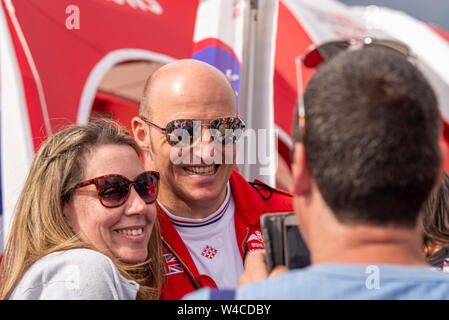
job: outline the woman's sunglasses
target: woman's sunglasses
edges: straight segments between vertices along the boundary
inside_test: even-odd
[[[132,184],[138,194],[146,204],[151,204],[156,201],[160,176],[159,172],[153,171],[148,171],[142,173],[136,177],[134,181],[132,181],[121,175],[115,174],[111,174],[91,179],[80,183],[73,188],[76,189],[93,184],[95,184],[100,202],[104,207],[113,208],[123,205],[128,199]]]
[[[143,116],[139,116],[143,121],[149,125],[159,130],[164,133],[169,144],[174,147],[183,148],[191,146],[201,135],[202,131],[202,127],[209,127],[211,135],[214,137],[214,141],[217,141],[225,145],[235,144],[240,137],[246,125],[241,116],[219,118],[211,120],[189,119],[178,119],[170,121],[164,129],[153,123]]]

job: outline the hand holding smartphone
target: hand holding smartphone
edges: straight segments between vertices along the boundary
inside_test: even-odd
[[[266,255],[266,261],[268,272],[272,272],[273,268],[279,265],[284,265],[291,269],[307,267],[310,263],[310,255],[307,246],[300,233],[295,213],[291,212],[289,213],[272,213],[262,215],[260,221],[264,239]]]

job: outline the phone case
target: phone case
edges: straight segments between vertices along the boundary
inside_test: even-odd
[[[264,239],[264,243],[266,254],[266,261],[268,272],[271,272],[274,267],[278,265],[285,265],[283,250],[283,222],[284,218],[292,213],[273,213],[262,215],[260,221]]]

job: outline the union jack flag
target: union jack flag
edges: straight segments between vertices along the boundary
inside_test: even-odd
[[[169,275],[173,274],[180,273],[184,272],[182,265],[180,263],[174,255],[170,253],[163,255],[165,263],[165,275]]]

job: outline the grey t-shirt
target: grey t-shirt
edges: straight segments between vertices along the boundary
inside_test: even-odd
[[[51,253],[41,258],[32,265],[22,278],[11,295],[9,299],[22,300],[134,300],[140,286],[135,282],[127,279],[122,276],[117,268],[113,263],[110,258],[96,251],[87,249],[73,249]]]

